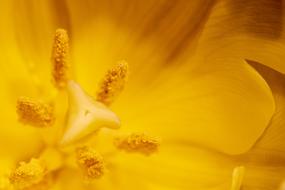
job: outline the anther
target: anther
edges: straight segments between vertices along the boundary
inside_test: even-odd
[[[234,168],[232,175],[232,179],[231,190],[240,190],[242,185],[243,180],[245,171],[245,168],[243,166],[239,166],[239,167]]]
[[[128,76],[128,63],[124,61],[121,61],[116,65],[108,71],[103,80],[97,94],[97,101],[101,102],[108,106],[110,105],[123,89],[127,80]]]
[[[96,179],[101,177],[104,173],[104,162],[102,156],[95,151],[95,150],[90,147],[84,146],[85,147],[78,148],[76,152],[77,163],[82,170],[85,176],[89,179]]]
[[[149,155],[155,152],[157,152],[160,144],[160,140],[154,137],[148,136],[147,134],[143,133],[134,133],[124,137],[117,137],[114,142],[116,147],[119,149],[124,150],[127,152],[138,152],[147,155]]]
[[[52,56],[52,60],[53,66],[52,73],[55,86],[60,89],[65,87],[69,78],[69,67],[70,67],[68,62],[69,44],[69,39],[66,30],[62,29],[57,29],[55,35],[53,45]]]
[[[37,127],[44,127],[51,126],[54,122],[55,119],[53,111],[53,106],[42,102],[33,100],[28,98],[19,98],[17,102],[17,111],[19,118],[19,119],[22,123],[31,125]]]
[[[44,167],[42,165],[39,160],[35,159],[31,159],[30,162],[26,163],[27,162],[21,162],[17,168],[12,172],[9,178],[11,184],[12,184],[18,189],[24,189],[32,186],[42,181],[44,177],[46,172]]]

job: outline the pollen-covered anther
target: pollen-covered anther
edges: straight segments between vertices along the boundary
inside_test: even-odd
[[[77,149],[76,154],[77,162],[79,166],[82,170],[85,176],[89,179],[96,179],[101,177],[102,176],[103,176],[105,168],[104,165],[103,157],[92,148],[87,146],[85,146]]]
[[[128,77],[128,63],[124,61],[119,62],[119,63],[109,70],[105,76],[97,93],[97,101],[101,102],[108,106],[108,104],[109,106],[124,88],[126,82]]]
[[[119,149],[124,150],[128,152],[138,152],[147,155],[149,155],[155,152],[157,152],[160,145],[160,141],[158,138],[152,137],[144,133],[134,133],[127,136],[121,137],[117,137],[114,142],[116,147]]]
[[[52,105],[38,101],[33,100],[29,98],[25,98],[23,97],[18,99],[17,104],[17,111],[19,118],[19,119],[22,123],[31,125],[37,127],[44,127],[51,126],[54,122],[55,119],[54,114],[54,110]]]
[[[66,30],[62,29],[57,29],[55,35],[53,45],[52,56],[52,60],[53,66],[52,73],[55,86],[60,89],[65,87],[70,77],[69,76],[69,69],[70,67],[68,62],[69,44],[69,38]]]
[[[25,189],[30,187],[41,182],[44,178],[45,176],[46,170],[42,165],[39,160],[35,159],[31,159],[30,162],[26,163],[27,162],[21,162],[17,168],[11,173],[9,179],[11,184],[15,186],[18,189]]]

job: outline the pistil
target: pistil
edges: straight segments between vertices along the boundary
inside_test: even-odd
[[[91,97],[84,92],[78,84],[73,81],[69,81],[67,88],[68,89],[69,103],[68,113],[67,120],[67,128],[61,141],[62,145],[70,143],[81,139],[86,136],[99,130],[100,128],[105,127],[113,129],[116,129],[120,127],[120,121],[116,114],[109,110],[106,106],[99,102],[94,101]]]

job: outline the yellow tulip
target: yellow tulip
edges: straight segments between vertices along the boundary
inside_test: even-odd
[[[0,60],[1,75],[0,86],[1,113],[0,138],[0,189],[93,189],[194,190],[276,190],[284,188],[285,171],[284,114],[285,89],[284,38],[284,13],[281,0],[177,0],[145,1],[115,0],[111,1],[75,0],[21,0],[17,1],[1,0],[0,5],[0,49],[1,53]]]

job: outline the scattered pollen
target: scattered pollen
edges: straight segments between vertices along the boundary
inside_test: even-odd
[[[234,168],[232,175],[232,179],[231,190],[240,190],[242,185],[243,180],[245,171],[245,168],[243,166],[239,166],[239,167]]]
[[[97,94],[97,101],[101,102],[108,106],[110,105],[123,89],[127,80],[128,76],[128,63],[124,61],[121,61],[114,67],[108,71],[103,80]]]
[[[96,179],[101,177],[104,173],[104,162],[102,156],[95,151],[95,150],[90,147],[84,146],[85,147],[78,148],[76,152],[77,162],[79,166],[82,170],[85,176],[89,179]]]
[[[151,137],[144,133],[134,133],[125,137],[119,137],[115,139],[115,146],[119,149],[124,150],[128,152],[138,152],[147,155],[149,155],[155,152],[157,152],[160,144],[159,140],[157,138]]]
[[[44,167],[41,164],[39,160],[35,159],[31,159],[29,163],[23,162],[21,162],[17,168],[12,172],[9,178],[9,179],[11,183],[12,184],[19,189],[24,189],[32,186],[39,183],[44,179],[45,173],[46,172]]]
[[[22,123],[32,125],[38,127],[44,127],[51,126],[54,122],[55,118],[53,114],[53,106],[49,104],[46,104],[39,101],[35,101],[28,98],[19,98],[17,102],[17,112],[19,116],[19,119]]]
[[[66,30],[62,29],[57,29],[55,34],[53,46],[52,55],[53,68],[52,73],[54,81],[54,83],[57,88],[61,89],[65,87],[69,78],[69,66],[70,68],[68,61],[69,43],[69,39]]]

